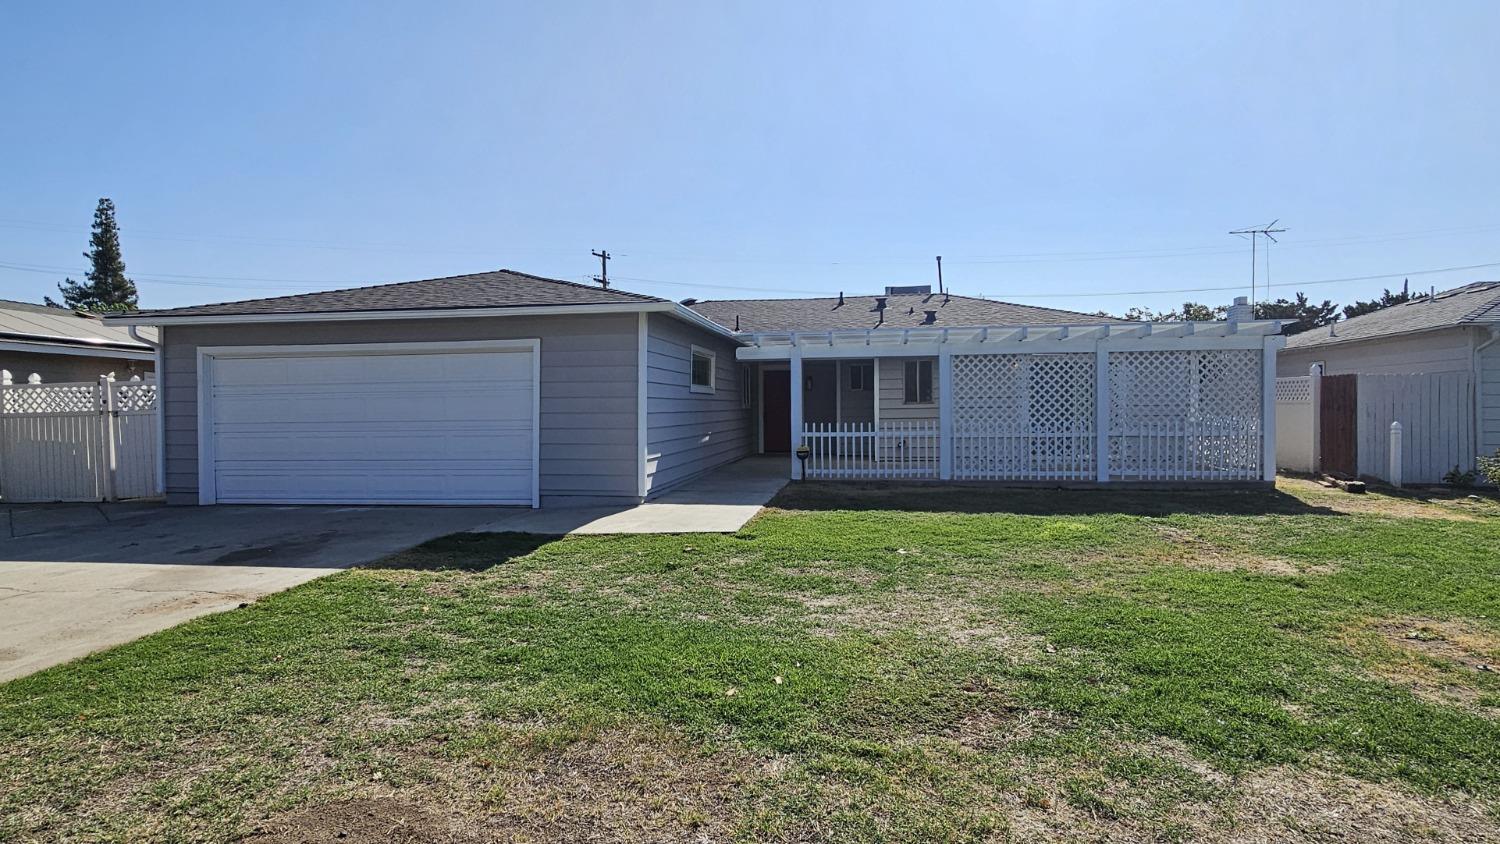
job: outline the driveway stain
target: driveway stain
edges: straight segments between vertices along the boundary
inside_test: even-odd
[[[338,531],[325,531],[309,537],[300,537],[261,546],[252,546],[225,553],[212,562],[217,565],[235,565],[260,564],[284,556],[294,556],[317,550],[327,545],[338,535]]]

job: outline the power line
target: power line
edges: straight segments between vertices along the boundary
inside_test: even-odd
[[[138,283],[237,289],[278,289],[305,290],[307,285],[324,285],[334,287],[368,285],[369,282],[294,280],[268,279],[288,283],[271,286],[222,283],[201,279],[220,279],[234,277],[191,276],[168,274],[131,276]],[[1000,293],[984,294],[986,298],[1000,299],[1101,298],[1115,297],[1220,292],[1242,289],[1240,285],[1206,287],[1076,293],[1059,292],[1039,293]],[[1277,288],[1297,288],[1476,270],[1500,267],[1498,261],[1468,265],[1395,272],[1360,276],[1279,283],[1267,286]],[[743,285],[672,281],[647,277],[615,276],[617,280],[684,288],[728,290],[783,294],[830,295],[827,289],[775,288]],[[54,275],[61,273],[82,274],[86,269],[0,262],[0,269]]]

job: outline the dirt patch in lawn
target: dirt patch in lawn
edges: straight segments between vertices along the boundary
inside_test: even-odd
[[[460,817],[443,815],[431,808],[396,797],[388,796],[350,799],[312,806],[262,823],[253,834],[243,840],[248,844],[311,844],[315,842],[337,842],[343,844],[477,844],[480,840]]]
[[[484,841],[545,842],[565,841],[666,842],[720,841],[730,839],[738,813],[734,804],[741,789],[761,775],[760,761],[724,751],[710,752],[667,735],[619,729],[576,742],[505,771],[490,782],[485,802],[490,815],[478,829]]]
[[[1376,620],[1346,630],[1343,638],[1347,646],[1363,658],[1371,671],[1380,678],[1407,688],[1423,698],[1437,702],[1476,705],[1485,698],[1483,686],[1500,691],[1500,634],[1458,621],[1417,617]],[[1479,706],[1480,711],[1493,716],[1500,713],[1493,707]]]
[[[1239,571],[1282,576],[1332,573],[1336,569],[1330,565],[1311,564],[1220,547],[1176,526],[1165,524],[1153,524],[1152,529],[1166,544],[1160,547],[1160,557],[1166,561],[1191,567],[1219,571]]]
[[[1341,514],[1379,515],[1394,518],[1416,518],[1470,521],[1500,514],[1500,501],[1492,496],[1455,491],[1434,490],[1401,492],[1378,487],[1365,494],[1352,494],[1325,487],[1311,479],[1282,477],[1276,483],[1278,491],[1290,493],[1308,502]]]

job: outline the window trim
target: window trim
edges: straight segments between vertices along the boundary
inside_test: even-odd
[[[903,406],[930,406],[935,404],[935,392],[933,382],[933,361],[925,359],[907,360],[903,368]],[[922,372],[925,365],[926,370],[927,396],[926,400],[922,400]],[[912,373],[915,373],[916,383],[912,385]],[[908,400],[909,395],[915,396],[915,400]]]
[[[873,391],[873,364],[859,363],[848,364],[849,379],[848,388],[850,392],[868,392]]]
[[[692,344],[690,348],[689,369],[689,384],[690,392],[700,394],[715,394],[717,385],[717,356],[715,351]],[[709,360],[708,379],[708,384],[699,384],[694,381],[694,365],[698,356],[705,356]]]

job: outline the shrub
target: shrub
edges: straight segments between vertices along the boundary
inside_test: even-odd
[[[1481,455],[1476,458],[1477,469],[1491,484],[1500,484],[1500,449],[1490,456]]]

